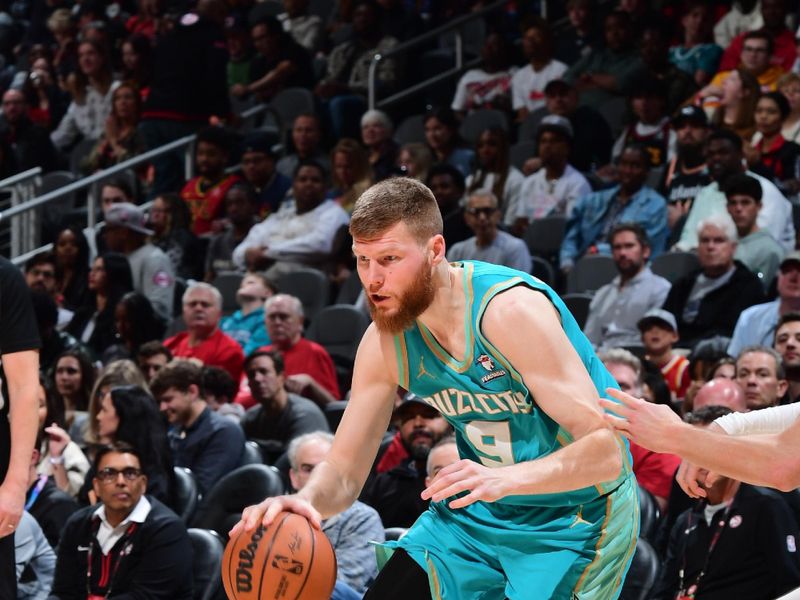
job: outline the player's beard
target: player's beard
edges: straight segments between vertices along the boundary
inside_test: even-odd
[[[433,280],[433,274],[430,262],[426,261],[412,280],[411,287],[403,293],[398,302],[399,306],[394,314],[388,314],[373,303],[368,292],[366,295],[368,306],[373,320],[380,331],[392,334],[398,334],[410,328],[418,317],[429,307],[435,297],[435,288]]]

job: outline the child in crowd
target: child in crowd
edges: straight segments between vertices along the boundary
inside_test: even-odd
[[[689,362],[686,357],[673,352],[673,347],[679,340],[677,325],[675,318],[670,312],[662,309],[652,309],[637,323],[645,351],[646,358],[658,366],[674,398],[679,399],[683,398],[691,382],[691,378],[689,370]]]

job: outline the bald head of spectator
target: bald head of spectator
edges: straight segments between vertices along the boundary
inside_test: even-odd
[[[693,411],[707,406],[722,406],[730,408],[733,412],[747,412],[748,410],[743,390],[736,382],[725,378],[718,378],[705,383],[696,394],[693,405]]]
[[[755,410],[778,405],[787,391],[788,385],[781,356],[778,352],[771,348],[760,346],[750,346],[743,349],[737,358],[736,365],[736,380],[744,391],[746,404],[749,410]]]

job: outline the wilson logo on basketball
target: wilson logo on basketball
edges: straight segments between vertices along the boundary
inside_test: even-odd
[[[251,540],[244,549],[240,549],[238,557],[238,564],[236,572],[236,583],[237,591],[242,592],[247,592],[252,591],[252,571],[254,564],[254,560],[258,547],[258,543],[262,538],[266,528],[259,526],[252,535]]]

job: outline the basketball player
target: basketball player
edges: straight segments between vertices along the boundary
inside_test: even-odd
[[[431,191],[412,179],[396,178],[372,186],[356,203],[350,225],[357,265],[374,321],[363,337],[356,359],[351,397],[328,458],[317,466],[305,488],[296,495],[268,499],[247,509],[231,535],[269,523],[283,509],[304,515],[318,528],[320,521],[346,509],[358,497],[391,416],[396,385],[412,391],[442,412],[454,428],[461,460],[442,469],[421,496],[432,503],[401,541],[390,544],[395,550],[364,599],[439,598],[464,600],[541,598],[601,600],[616,599],[636,543],[639,520],[637,494],[625,442],[605,424],[597,396],[614,383],[560,299],[543,283],[524,273],[480,262],[447,263],[441,216]]]

